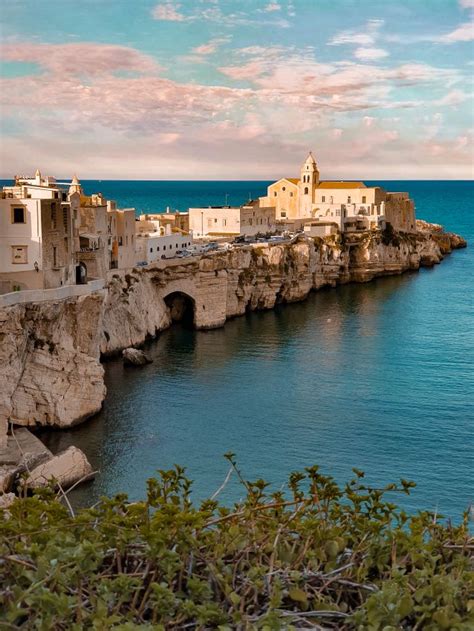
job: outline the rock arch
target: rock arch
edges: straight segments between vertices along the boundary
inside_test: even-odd
[[[172,322],[180,322],[189,327],[194,327],[196,323],[196,319],[195,315],[196,311],[196,304],[194,299],[189,294],[182,291],[173,291],[164,296],[164,301],[169,311],[169,315]]]

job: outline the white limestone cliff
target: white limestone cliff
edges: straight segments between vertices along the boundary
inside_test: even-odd
[[[460,237],[443,232],[440,227],[420,222],[417,234],[400,234],[392,231],[364,233],[321,239],[303,239],[291,244],[260,244],[196,258],[156,263],[144,268],[111,271],[107,289],[104,293],[47,302],[17,305],[0,309],[0,442],[5,433],[7,419],[18,425],[67,427],[80,422],[99,411],[106,394],[100,357],[120,352],[129,346],[138,346],[170,325],[173,315],[168,300],[179,292],[193,301],[195,326],[202,329],[222,326],[228,318],[244,314],[248,310],[269,309],[280,303],[303,301],[312,290],[349,282],[366,282],[378,276],[397,274],[437,263],[453,248],[464,247],[465,243]]]

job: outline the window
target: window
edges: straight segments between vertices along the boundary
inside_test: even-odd
[[[275,198],[277,195],[277,191],[275,191],[274,194]]]
[[[286,211],[281,211],[280,215],[282,218],[286,218],[287,214]]]
[[[157,253],[158,252],[160,251],[160,247],[158,246],[156,249]]]
[[[25,264],[28,262],[27,257],[27,246],[12,246],[12,264]]]
[[[51,228],[52,230],[56,229],[56,205],[55,203],[51,203]]]
[[[57,247],[55,246],[54,245],[52,249],[53,251],[53,268],[55,268],[58,266],[57,253]]]
[[[325,196],[322,196],[322,202],[325,202],[326,200]]]
[[[118,238],[118,245],[121,246],[123,245],[123,238],[124,237],[120,236]]]
[[[68,227],[68,210],[67,206],[63,206],[63,222],[64,230],[67,231]]]
[[[283,186],[282,189],[282,191],[285,191],[286,189],[287,188]]]
[[[214,218],[214,224],[217,224],[217,218]]]
[[[290,197],[293,197],[293,192],[290,192]]]
[[[304,190],[304,194],[308,194],[309,190],[308,187],[305,187]]]
[[[150,248],[150,253],[154,252],[153,251],[153,248]]]
[[[223,225],[226,226],[227,225],[226,220],[227,219],[223,219]]]
[[[351,203],[351,196],[348,196],[347,201],[347,203]]]
[[[26,223],[25,214],[25,208],[21,207],[15,207],[13,208],[12,209],[12,223]]]
[[[340,216],[341,214],[341,213],[340,209],[336,209],[336,216]]]
[[[366,196],[362,196],[362,203],[366,203]]]
[[[163,250],[166,250],[166,245],[164,245],[163,248]]]

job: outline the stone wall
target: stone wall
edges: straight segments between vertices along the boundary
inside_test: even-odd
[[[109,272],[107,290],[91,295],[39,303],[20,304],[0,309],[0,377],[2,384],[0,399],[0,437],[6,418],[20,425],[50,425],[64,427],[81,421],[99,410],[106,395],[100,357],[114,354],[129,346],[138,346],[171,324],[169,300],[172,295],[185,296],[194,304],[194,325],[200,329],[220,327],[227,319],[244,314],[247,310],[272,309],[276,304],[303,301],[312,290],[349,282],[367,282],[378,276],[396,274],[436,264],[454,247],[462,247],[466,244],[460,237],[444,233],[441,228],[420,223],[417,234],[402,234],[390,230],[313,239],[302,238],[291,244],[260,244],[188,259],[157,262],[146,267]]]

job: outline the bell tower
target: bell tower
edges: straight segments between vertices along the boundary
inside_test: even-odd
[[[78,179],[76,174],[75,173],[72,179],[71,184],[69,188],[69,195],[71,195],[75,193],[79,193],[81,196],[83,193],[82,187],[79,180]]]
[[[299,186],[299,217],[311,217],[312,208],[315,198],[315,191],[319,183],[319,173],[316,161],[311,150],[301,168],[301,172]]]

